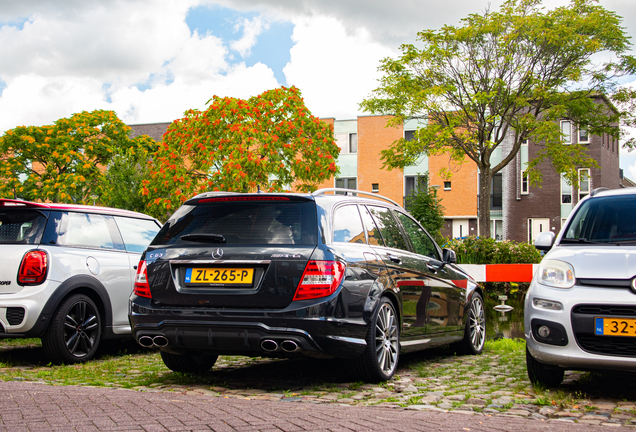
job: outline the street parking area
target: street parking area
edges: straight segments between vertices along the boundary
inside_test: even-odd
[[[527,431],[591,431],[608,429],[600,426],[578,425],[557,421],[525,420],[510,416],[467,415],[460,413],[421,412],[374,407],[357,407],[328,404],[296,404],[279,401],[249,400],[242,398],[221,398],[195,394],[145,393],[121,389],[68,386],[54,386],[12,382],[0,384],[0,431],[14,432],[23,430],[72,431],[290,431],[507,431],[517,429]]]
[[[203,375],[178,374],[167,370],[156,352],[141,349],[132,342],[116,342],[86,365],[54,366],[46,364],[41,348],[32,340],[27,344],[12,343],[0,345],[0,377],[4,398],[0,407],[3,420],[30,421],[24,412],[4,411],[11,407],[13,390],[43,392],[52,397],[59,393],[110,395],[121,394],[122,400],[167,401],[171,411],[179,398],[215,406],[242,406],[268,411],[267,406],[303,411],[334,413],[349,407],[363,419],[368,419],[386,412],[409,419],[422,419],[435,425],[438,418],[462,419],[449,429],[419,429],[425,430],[498,430],[490,428],[479,429],[481,424],[498,424],[496,419],[523,423],[523,429],[549,425],[551,430],[585,425],[598,428],[636,426],[636,379],[631,375],[614,375],[569,373],[559,389],[534,388],[528,380],[525,368],[525,350],[523,342],[504,339],[496,342],[489,342],[482,356],[455,356],[448,349],[442,348],[402,356],[397,374],[391,381],[377,384],[351,381],[347,364],[333,360],[305,359],[285,360],[238,357],[221,357],[211,372]],[[245,429],[224,429],[229,430],[305,430],[275,427],[262,429],[247,425]],[[29,396],[37,406],[47,398]],[[417,430],[417,424],[406,421],[409,426],[405,430]],[[182,425],[173,430],[193,430]],[[89,398],[90,404],[104,404]],[[122,393],[108,393],[116,388]],[[116,409],[127,411],[128,405]],[[348,428],[342,430],[374,430]],[[398,427],[388,421],[389,427]]]

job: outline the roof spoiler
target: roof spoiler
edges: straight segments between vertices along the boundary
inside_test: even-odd
[[[0,207],[23,207],[46,208],[50,208],[50,206],[46,204],[32,202],[28,201],[13,199],[0,199]]]

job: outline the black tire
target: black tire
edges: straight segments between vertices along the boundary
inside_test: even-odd
[[[160,353],[163,361],[166,366],[173,371],[187,373],[204,373],[209,371],[213,366],[217,360],[218,356],[200,354],[196,355],[192,354],[174,354],[161,351]]]
[[[357,374],[363,381],[374,382],[387,381],[393,376],[397,368],[399,357],[399,318],[391,301],[386,298],[381,298],[369,326],[366,338],[367,345],[363,354],[355,360],[354,365]]]
[[[548,366],[538,361],[532,356],[526,347],[526,360],[528,376],[532,383],[542,385],[546,387],[558,387],[564,379],[564,370],[554,366]]]
[[[98,309],[92,299],[82,294],[75,294],[63,301],[54,313],[50,324],[41,339],[44,350],[48,358],[55,364],[69,364],[86,362],[94,357],[101,339],[102,329],[102,321]]]
[[[470,302],[467,320],[463,339],[459,342],[451,345],[456,353],[461,354],[477,355],[481,353],[484,346],[486,334],[486,322],[483,298],[479,293],[475,292],[472,297]]]

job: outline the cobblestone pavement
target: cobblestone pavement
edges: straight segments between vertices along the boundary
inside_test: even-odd
[[[64,393],[61,385],[76,384],[74,392],[80,392],[89,385],[129,388],[135,392],[121,390],[131,401],[137,394],[142,401],[157,398],[189,397],[224,404],[253,403],[257,405],[269,403],[314,407],[298,409],[340,410],[344,406],[364,408],[363,412],[375,413],[377,409],[409,417],[415,413],[462,419],[475,427],[486,419],[505,418],[520,420],[523,430],[531,424],[556,427],[588,425],[601,428],[614,427],[636,427],[636,375],[607,375],[567,372],[566,379],[559,389],[536,389],[528,381],[523,350],[517,348],[509,352],[503,350],[486,352],[479,356],[455,356],[443,348],[402,355],[397,373],[391,381],[378,384],[368,384],[352,381],[350,371],[341,360],[291,359],[286,360],[221,356],[210,373],[202,375],[175,374],[165,367],[156,353],[146,351],[129,356],[115,357],[116,369],[111,371],[100,359],[70,368],[46,365],[32,359],[42,357],[41,348],[14,349],[4,356],[15,363],[11,366],[0,368],[1,387],[30,383],[53,384],[38,387]],[[85,373],[90,368],[92,374],[89,378]]]
[[[219,397],[188,392],[155,393],[132,391],[123,389],[68,386],[55,386],[21,382],[0,382],[0,431],[210,431],[313,431],[511,431],[586,431],[609,430],[605,426],[572,424],[562,420],[523,419],[506,414],[490,415],[461,411],[450,413],[426,412],[378,407],[358,407],[339,404],[293,403],[246,398],[238,395]]]
[[[426,355],[404,356],[394,380],[381,385],[350,382],[348,372],[335,365],[323,366],[318,362],[260,360],[233,358],[219,360],[212,374],[218,384],[171,385],[154,384],[134,388],[144,392],[172,392],[219,397],[338,405],[367,406],[429,412],[450,412],[481,416],[508,416],[552,422],[556,421],[591,425],[636,427],[636,384],[634,376],[627,375],[590,377],[584,373],[566,372],[566,378],[560,389],[536,391],[528,380],[525,367],[525,358],[518,355],[504,356],[488,354],[459,357],[448,356],[434,357],[416,367],[412,366]],[[327,375],[331,380],[328,384],[320,383]]]

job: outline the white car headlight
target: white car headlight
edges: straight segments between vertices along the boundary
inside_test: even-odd
[[[541,284],[553,287],[567,289],[573,286],[575,282],[574,268],[570,264],[563,261],[555,260],[543,260],[540,265],[538,272],[538,282]]]

